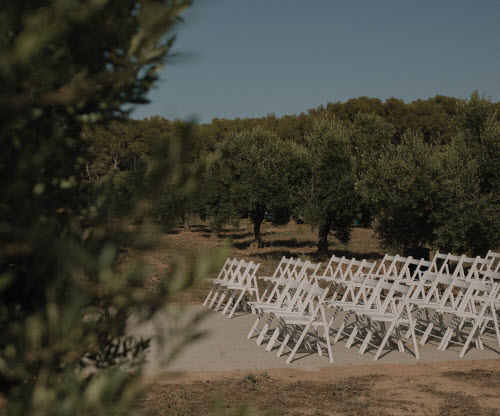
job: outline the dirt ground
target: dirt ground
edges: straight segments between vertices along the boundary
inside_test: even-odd
[[[238,371],[226,372],[196,372],[180,374],[168,374],[146,381],[153,382],[144,398],[138,404],[142,414],[163,415],[204,415],[216,412],[225,415],[237,414],[243,405],[250,410],[250,414],[263,415],[467,415],[489,416],[500,415],[500,360],[446,362],[426,364],[329,367],[314,372],[297,370],[279,369],[256,373]]]
[[[242,219],[238,227],[227,226],[223,232],[218,234],[212,233],[207,222],[195,220],[191,226],[191,232],[185,232],[182,226],[175,227],[167,233],[163,234],[153,250],[137,250],[126,248],[122,249],[121,262],[123,267],[137,260],[143,261],[152,267],[152,273],[144,284],[153,293],[161,277],[168,269],[169,265],[176,261],[188,261],[192,258],[213,252],[226,244],[230,246],[229,256],[251,260],[260,264],[258,276],[272,275],[282,256],[298,258],[326,264],[333,253],[339,256],[354,257],[374,260],[382,258],[385,252],[381,250],[372,230],[358,227],[354,228],[350,244],[346,246],[339,243],[331,236],[329,243],[330,256],[318,257],[316,253],[317,231],[306,224],[297,224],[293,221],[283,226],[275,226],[271,223],[264,222],[261,229],[265,247],[258,249],[253,246],[253,226],[248,219]],[[198,304],[204,300],[209,286],[201,282],[185,292],[177,294],[172,297],[172,303],[191,304]]]
[[[488,416],[500,415],[500,359],[485,360],[465,360],[412,364],[398,364],[327,366],[318,371],[308,371],[296,369],[241,370],[237,371],[194,371],[179,373],[164,373],[145,376],[146,394],[136,405],[140,415],[240,415],[244,409],[255,415],[470,415]],[[271,275],[282,256],[291,256],[314,261],[328,262],[328,257],[320,258],[315,255],[317,234],[307,225],[291,223],[282,227],[275,227],[271,224],[263,224],[264,249],[253,248],[252,226],[248,220],[243,220],[239,227],[229,227],[217,236],[211,232],[207,223],[199,222],[192,224],[192,233],[186,233],[179,227],[164,235],[154,250],[140,251],[125,249],[122,254],[123,265],[138,259],[153,265],[153,271],[145,283],[152,292],[161,276],[174,261],[209,253],[227,243],[231,244],[230,256],[256,261],[261,264],[259,275]],[[339,244],[332,238],[330,242],[330,254],[376,260],[384,254],[370,229],[354,228],[352,242],[347,246]],[[173,304],[199,304],[207,294],[208,285],[201,283],[171,298]]]

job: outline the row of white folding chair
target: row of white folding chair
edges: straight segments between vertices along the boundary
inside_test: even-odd
[[[245,264],[244,260],[231,259],[227,258],[216,279],[207,279],[205,280],[212,283],[211,288],[202,306],[207,306],[207,304],[209,308],[212,308],[218,296],[221,292],[224,287],[224,282],[232,282],[236,277],[238,273],[241,273],[241,267]]]
[[[468,316],[473,313],[474,304],[482,299],[479,293],[480,291],[484,297],[486,288],[488,291],[493,288],[495,283],[491,280],[479,279],[462,279],[460,275],[450,276],[442,274],[427,273],[422,277],[422,281],[415,291],[410,302],[417,310],[415,317],[420,327],[417,331],[423,334],[419,343],[423,346],[429,337],[437,338],[442,340],[450,324],[446,324],[444,319],[445,315],[449,315],[456,316],[456,314],[467,309]],[[466,322],[462,320],[461,324],[455,329],[460,330]],[[431,333],[436,326],[441,330],[436,333]],[[456,322],[455,318],[451,323],[452,327]],[[490,271],[490,276],[496,275],[500,276]],[[421,315],[425,313],[424,319]],[[442,342],[439,348],[442,349]],[[440,286],[440,290],[436,289]]]
[[[231,307],[229,318],[232,318],[238,307],[242,304],[246,310],[249,305],[253,312],[253,307],[251,306],[251,302],[260,301],[259,291],[256,274],[261,264],[256,264],[251,261],[247,269],[248,270],[240,279],[236,279],[232,282],[225,284],[228,291],[228,299],[222,314],[226,314]],[[250,302],[246,300],[248,295]]]
[[[449,310],[445,311],[453,317],[447,328],[437,349],[445,350],[450,343],[463,345],[460,355],[461,358],[466,352],[473,339],[477,347],[483,350],[483,345],[482,338],[495,340],[500,348],[500,333],[497,314],[500,310],[500,283],[496,282],[494,283],[479,281],[472,281],[468,290],[462,301],[455,310]],[[495,334],[495,338],[489,338],[484,334],[489,323]],[[469,332],[465,333],[464,329],[468,322],[471,327]],[[453,333],[457,339],[452,340]]]
[[[341,325],[338,329],[333,328],[337,333],[335,340],[336,343],[343,333],[344,328],[349,320],[353,312],[345,309],[354,305],[358,306],[366,304],[368,297],[373,290],[377,281],[381,279],[385,279],[389,281],[395,281],[406,282],[410,284],[417,280],[423,268],[428,268],[431,263],[423,259],[417,260],[410,257],[402,257],[398,255],[390,256],[386,254],[380,262],[378,267],[375,273],[361,274],[355,282],[347,287],[341,297],[335,296],[329,301],[328,306],[334,309],[333,316],[330,322],[332,325],[339,312],[343,310],[347,312],[345,317]],[[410,266],[414,266],[414,270],[410,272]]]
[[[273,310],[287,307],[293,299],[293,303],[296,307],[301,302],[301,298],[294,298],[297,289],[302,281],[310,282],[320,266],[320,262],[316,264],[309,261],[296,261],[299,269],[297,274],[292,274],[284,273],[275,283],[268,297],[265,301],[255,302],[250,302],[253,310],[258,316],[248,335],[249,340],[253,336],[254,332],[261,332],[256,341],[259,345],[265,336],[269,327],[270,322],[272,322],[272,317],[268,318],[268,322],[265,323],[261,329],[258,324],[263,320],[265,313],[272,313]]]
[[[424,344],[433,327],[439,322],[441,329],[441,333],[433,336],[442,339],[437,349],[445,349],[450,342],[452,335],[456,332],[457,340],[453,343],[460,344],[461,333],[469,324],[471,328],[459,357],[464,355],[471,341],[475,338],[477,347],[482,348],[481,338],[487,329],[495,331],[495,339],[500,347],[500,337],[498,329],[498,320],[496,315],[500,308],[495,306],[500,302],[493,299],[499,295],[495,293],[495,284],[500,281],[500,253],[496,253],[490,250],[485,257],[469,258],[461,255],[456,265],[461,266],[453,272],[452,276],[474,285],[465,284],[461,282],[455,282],[451,285],[441,285],[446,287],[441,305],[429,305],[425,309],[421,304],[417,317],[426,309],[427,320],[428,325],[421,340],[421,344]],[[443,314],[451,315],[453,320],[447,325],[443,323]],[[428,314],[430,308],[434,313],[431,321]],[[467,262],[471,265],[467,268],[463,267]],[[455,286],[455,291],[451,290],[450,286]],[[473,296],[467,294],[474,290]],[[453,256],[453,260],[457,260],[458,256]],[[480,325],[479,331],[475,326]],[[487,301],[490,296],[493,300]]]
[[[341,335],[348,335],[346,347],[350,347],[355,339],[363,341],[360,353],[364,352],[374,332],[373,327],[368,333],[362,334],[361,327],[369,328],[362,320],[368,315],[374,315],[370,322],[374,320],[394,320],[398,327],[398,345],[402,345],[399,329],[401,323],[410,322],[411,318],[406,316],[401,317],[401,312],[397,310],[396,305],[399,301],[395,294],[403,292],[407,298],[411,293],[415,282],[423,268],[428,268],[431,263],[423,259],[417,260],[410,257],[392,256],[386,254],[375,274],[359,278],[361,285],[356,293],[350,288],[345,293],[341,300],[334,299],[330,302],[330,306],[336,308],[329,324],[331,328],[339,311],[344,310],[346,314],[333,341],[337,343]],[[355,321],[348,326],[352,328],[351,332],[344,331],[347,323],[354,313]],[[383,344],[382,343],[375,359],[379,357]],[[382,267],[387,261],[390,262],[388,266]],[[392,308],[389,314],[388,307]],[[415,353],[418,357],[418,348]],[[412,272],[409,267],[413,266]]]
[[[316,333],[318,351],[321,355],[321,348],[318,340],[317,327],[324,326],[325,338],[329,355],[332,361],[329,334],[330,324],[326,322],[326,316],[324,310],[326,305],[325,298],[328,294],[329,286],[334,285],[333,296],[337,296],[339,291],[338,287],[342,286],[345,290],[343,295],[344,299],[352,292],[351,296],[357,300],[361,299],[363,292],[365,301],[367,296],[364,290],[367,286],[363,284],[374,269],[374,263],[369,263],[365,260],[359,261],[352,259],[338,258],[333,255],[322,276],[315,276],[316,280],[329,282],[327,288],[323,289],[316,283],[304,283],[300,285],[292,302],[286,307],[274,307],[262,310],[271,313],[257,342],[261,343],[263,335],[274,318],[279,318],[279,322],[265,349],[270,351],[276,341],[279,334],[283,332],[284,340],[278,352],[279,357],[287,343],[297,330],[296,326],[301,324],[304,328],[287,361],[289,363],[312,325]],[[383,259],[391,260],[391,264],[387,269],[384,263],[377,270],[378,276],[396,278],[395,264],[403,259],[402,264],[406,266],[398,273],[405,274],[410,263],[408,259],[397,256],[387,256]],[[310,303],[315,296],[321,293],[321,297]],[[354,286],[359,290],[354,294]],[[316,284],[315,291],[311,290]],[[416,265],[422,264],[417,261]]]
[[[249,295],[252,300],[259,300],[258,289],[256,278],[256,274],[260,264],[255,264],[253,261],[247,262],[245,260],[227,259],[219,275],[216,279],[211,279],[212,288],[204,302],[205,306],[210,300],[209,308],[215,306],[216,312],[220,309],[225,299],[227,299],[222,314],[226,314],[232,305],[229,317],[232,317],[241,302],[245,302],[245,296]]]
[[[358,275],[365,275],[372,272],[376,263],[370,263],[365,260],[348,259],[341,257],[332,256],[322,275],[314,275],[313,279],[317,282],[333,288],[333,292],[332,297],[336,297],[340,292],[345,291],[347,287],[359,284],[361,281]],[[266,331],[276,315],[271,313],[264,328]],[[262,335],[257,341],[259,345],[262,341]],[[272,308],[262,310],[267,312],[271,312]],[[301,305],[297,306],[296,304],[292,303],[298,310]],[[271,348],[272,345],[269,342],[267,348]],[[296,297],[297,301],[300,301],[301,297]],[[283,309],[281,304],[276,307]],[[250,338],[252,330],[248,337]]]
[[[344,299],[332,302],[337,311],[342,309],[347,312],[341,326],[338,330],[334,342],[338,341],[343,332],[344,327],[351,315],[355,313],[355,320],[352,327],[346,346],[350,347],[355,339],[363,340],[359,353],[364,352],[374,333],[373,321],[391,322],[391,327],[386,331],[385,338],[379,346],[374,359],[378,359],[393,329],[396,328],[396,336],[400,350],[402,351],[404,339],[401,335],[401,325],[406,325],[408,332],[407,338],[411,335],[414,348],[415,357],[418,357],[418,349],[416,341],[415,326],[410,304],[410,300],[413,293],[423,289],[426,283],[425,279],[421,279],[422,273],[426,273],[436,264],[423,260],[419,260],[397,256],[392,257],[386,255],[383,261],[388,259],[393,261],[389,267],[385,269],[387,273],[381,280],[376,279],[381,276],[374,275],[363,283],[364,290],[359,291],[355,298],[352,294],[350,300]],[[399,269],[399,274],[395,276],[390,270],[395,268],[398,260],[403,264]],[[369,300],[364,299],[359,295],[371,289]],[[337,317],[335,312],[329,325]],[[405,296],[394,297],[397,292]],[[410,265],[414,266],[412,274],[409,269]],[[358,335],[364,326],[365,333]],[[366,321],[362,322],[363,317]]]
[[[419,308],[416,314],[417,326],[416,331],[423,334],[420,342],[422,346],[431,334],[431,332],[438,324],[442,331],[445,327],[442,313],[437,311],[438,308],[448,307],[454,308],[461,299],[464,292],[464,286],[460,286],[460,280],[465,282],[474,280],[487,281],[492,281],[496,276],[495,272],[490,271],[492,259],[489,252],[487,257],[483,258],[479,257],[472,258],[464,255],[460,256],[449,254],[444,254],[437,252],[434,257],[430,269],[419,278],[425,283],[419,287],[422,292],[415,294],[416,298],[413,301],[413,305]],[[435,338],[441,338],[443,332],[431,335]],[[458,280],[454,286],[449,285],[454,279]],[[442,297],[445,304],[441,305],[438,300]],[[451,292],[451,287],[455,287],[455,293]],[[453,304],[449,304],[450,299],[453,299]],[[427,301],[423,294],[428,295]],[[437,276],[441,277],[436,280]],[[439,260],[441,264],[438,266]]]
[[[305,307],[308,307],[309,313],[314,308],[310,302],[314,302],[313,298],[316,292],[321,291],[326,296],[331,285],[335,282],[345,282],[351,280],[354,275],[362,271],[369,271],[373,269],[374,264],[370,264],[368,270],[364,270],[369,263],[365,261],[357,261],[353,259],[348,260],[343,257],[332,256],[322,275],[316,274],[320,264],[308,266],[315,271],[310,279],[306,278],[296,281],[283,280],[286,285],[281,295],[275,301],[264,304],[255,305],[259,307],[259,315],[248,335],[249,340],[255,331],[261,331],[256,341],[260,345],[267,334],[269,327],[275,318],[284,314],[288,316],[291,315],[296,318],[297,314],[302,317],[298,318],[303,321],[306,317],[301,315],[307,312]],[[286,323],[279,323],[267,345],[266,350],[270,351],[281,329],[286,329]],[[316,314],[312,312],[312,320],[310,325],[306,325],[304,336],[311,324],[317,328],[318,323],[314,323]],[[260,321],[264,320],[264,313],[269,314],[263,328],[259,330],[258,325]],[[322,289],[319,285],[320,280],[327,283],[327,288]],[[279,350],[279,356],[286,345],[286,341]],[[293,293],[292,297],[283,295],[289,291]],[[324,306],[321,304],[322,312],[324,315]],[[281,282],[277,282],[275,289],[279,286]],[[318,352],[322,351],[318,345]],[[290,334],[286,338],[288,341]],[[330,349],[328,350],[331,358]],[[327,341],[329,345],[329,338]]]
[[[408,301],[415,286],[408,285],[408,281],[390,280],[386,278],[380,278],[376,283],[370,298],[366,305],[353,306],[346,308],[355,314],[354,325],[346,344],[346,348],[350,348],[356,339],[362,342],[358,353],[363,354],[369,345],[378,348],[373,360],[378,360],[388,342],[390,337],[394,335],[400,352],[404,352],[404,343],[403,330],[406,329],[411,332],[414,356],[418,359],[419,355],[416,335],[414,331],[415,324]],[[379,334],[380,341],[377,345],[372,342],[373,336]]]
[[[284,337],[276,356],[280,357],[287,345],[289,341],[294,343],[286,363],[290,363],[298,349],[302,344],[310,329],[312,327],[315,333],[316,343],[319,355],[322,355],[321,343],[318,332],[318,327],[323,327],[325,341],[330,362],[333,362],[333,358],[330,341],[328,334],[328,325],[326,320],[325,307],[325,300],[330,288],[330,284],[325,288],[320,287],[317,281],[308,282],[304,280],[299,284],[292,300],[286,307],[275,308],[271,311],[271,316],[278,319],[278,323],[273,333],[266,346],[266,351],[271,351],[276,342],[280,342],[279,337],[280,333]]]
[[[369,275],[368,273],[362,277],[358,274],[357,278],[352,279],[354,275],[350,272],[349,265],[353,266],[354,258],[345,262],[345,258],[338,258],[332,257],[322,276],[316,276],[317,278],[336,283],[337,289],[339,284],[346,289],[343,294],[344,302],[349,293],[351,299],[350,303],[358,304],[362,299],[366,304],[367,296],[366,290],[370,288],[369,282],[373,282],[372,287],[376,285],[376,281],[372,278],[383,278],[398,281],[414,282],[419,274],[423,271],[422,268],[430,268],[433,264],[430,262],[397,256],[392,256],[386,255],[380,263],[375,273],[364,283]],[[400,285],[398,287],[404,290],[407,295],[411,293],[411,288]],[[390,316],[383,312],[376,311],[380,317],[386,314],[386,318],[394,318],[394,314]],[[410,274],[409,269],[410,265],[415,266],[412,274]],[[268,344],[267,349],[272,348],[272,339]],[[402,343],[402,337],[398,337],[398,342],[400,346]],[[407,323],[411,320],[411,316],[405,318]],[[275,310],[275,315],[283,312]],[[327,326],[327,328],[332,324],[333,318]],[[331,265],[335,262],[337,263],[335,268]],[[387,290],[390,283],[385,283]],[[377,306],[380,308],[382,306],[379,301]],[[452,260],[449,254],[446,259]],[[414,345],[417,339],[413,337]],[[358,289],[357,294],[352,290]],[[344,271],[342,265],[347,266]],[[339,331],[336,338],[337,339],[341,332]],[[335,301],[331,301],[330,304],[335,304]],[[366,347],[364,343],[363,352]],[[363,262],[358,262],[359,266]],[[251,338],[252,330],[249,336]],[[418,354],[418,348],[415,353]],[[385,264],[389,261],[389,265]],[[373,266],[369,271],[373,270]],[[394,298],[392,301],[394,306]]]
[[[287,361],[289,363],[304,340],[309,329],[314,328],[318,353],[322,354],[318,331],[318,327],[323,327],[326,346],[330,359],[333,363],[329,333],[330,324],[326,321],[325,306],[329,288],[322,289],[316,283],[310,284],[304,283],[298,291],[302,290],[305,297],[306,293],[310,303],[305,302],[300,310],[287,309],[273,312],[278,319],[279,323],[267,345],[266,350],[271,351],[280,333],[285,336],[276,355],[280,356],[290,339],[294,344]],[[366,305],[357,305],[356,315],[368,315],[371,322],[383,322],[385,327],[386,322],[391,324],[385,335],[384,339],[378,347],[380,349],[374,359],[378,358],[391,333],[395,328],[400,349],[403,343],[400,326],[404,325],[413,328],[412,316],[408,312],[407,299],[411,293],[412,287],[397,281],[391,281],[384,277],[379,279],[365,278],[356,275],[353,281],[364,279],[364,285],[369,286],[371,281],[373,289]],[[373,325],[365,335],[360,353],[364,352],[375,330]],[[348,342],[349,348],[357,333],[359,327],[355,326]],[[413,340],[416,355],[418,358],[418,348],[416,344],[416,338],[414,335]],[[299,328],[302,332],[297,340],[293,337],[298,334]],[[385,297],[381,296],[385,292]]]

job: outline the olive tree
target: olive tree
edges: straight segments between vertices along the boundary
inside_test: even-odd
[[[469,99],[460,103],[455,120],[456,132],[443,160],[443,169],[444,177],[440,187],[439,208],[433,216],[437,225],[434,235],[434,244],[442,249],[460,253],[480,254],[484,255],[488,250],[500,247],[500,125],[496,119],[496,115],[490,102],[475,91]]]
[[[377,161],[367,166],[359,187],[365,199],[373,208],[375,220],[374,227],[384,246],[403,253],[412,253],[422,250],[433,241],[433,233],[435,226],[435,219],[433,215],[439,189],[443,179],[441,167],[441,152],[433,146],[425,142],[422,132],[407,131],[403,136],[400,144],[389,144],[380,155]]]
[[[318,229],[318,253],[325,256],[328,251],[328,236],[331,230],[339,241],[346,243],[350,240],[351,230],[358,213],[360,204],[360,197],[356,188],[356,170],[353,149],[352,132],[339,121],[324,118],[316,121],[311,132],[307,139],[307,151],[305,155],[307,172],[303,177],[303,182],[299,192],[300,200],[297,209],[305,221]]]
[[[293,143],[280,140],[277,136],[260,128],[257,128],[230,135],[221,142],[214,153],[210,154],[205,161],[205,183],[206,201],[205,206],[214,228],[219,229],[225,224],[238,221],[242,212],[247,211],[254,225],[254,236],[257,246],[262,247],[261,227],[266,211],[272,212],[276,224],[288,222],[293,208],[293,204],[302,173],[303,161],[299,147]]]
[[[104,192],[91,193],[84,180],[89,145],[82,135],[83,129],[128,114],[131,104],[144,103],[175,38],[168,34],[189,2],[144,0],[72,1],[28,1],[4,3],[0,15],[0,78],[2,82],[0,176],[0,383],[2,387],[0,401],[9,414],[64,415],[131,414],[139,388],[140,362],[150,339],[133,336],[126,331],[128,318],[133,313],[137,320],[147,319],[163,306],[170,291],[187,285],[209,268],[212,259],[163,281],[156,295],[148,295],[143,285],[146,268],[140,265],[117,269],[121,230],[106,221],[110,197]],[[183,154],[193,145],[186,136],[156,150],[148,192],[152,192],[177,169]],[[123,219],[141,217],[149,208],[149,199],[143,198],[127,211]],[[133,236],[133,244],[144,244],[151,239],[149,229]],[[185,181],[178,181],[177,187],[187,186]]]

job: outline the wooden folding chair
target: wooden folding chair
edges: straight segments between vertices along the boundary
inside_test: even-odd
[[[268,282],[260,299],[264,302],[267,298],[268,293],[274,286],[275,288],[275,283],[283,277],[293,275],[297,267],[297,260],[294,260],[293,257],[289,258],[283,256],[274,272],[272,276],[259,276],[259,279]]]
[[[260,333],[256,341],[259,346],[264,339],[270,326],[274,319],[273,311],[281,309],[286,309],[291,302],[300,302],[294,296],[297,289],[302,281],[309,282],[317,272],[321,263],[312,263],[308,261],[303,262],[297,261],[299,268],[298,274],[287,274],[277,281],[268,299],[264,302],[252,302],[250,303],[258,314],[258,316],[247,337],[249,340],[253,335],[255,331]],[[259,325],[263,320],[266,313],[270,314],[263,326],[260,330]]]
[[[222,268],[217,278],[213,279],[205,279],[212,283],[212,287],[203,304],[205,307],[208,303],[208,308],[212,308],[217,299],[217,297],[223,293],[224,289],[223,284],[230,282],[236,278],[236,276],[240,269],[243,260],[232,259],[228,258]]]
[[[477,280],[470,282],[469,290],[462,300],[458,308],[454,311],[444,311],[453,315],[453,317],[443,337],[438,349],[445,350],[450,343],[463,345],[460,355],[461,358],[466,353],[471,342],[474,340],[478,348],[483,349],[483,345],[482,338],[489,338],[484,335],[489,323],[496,335],[496,340],[500,348],[500,333],[498,322],[497,312],[500,305],[500,285],[498,281],[494,283]],[[470,323],[471,329],[465,341],[463,331],[466,326],[466,322]],[[455,333],[455,340],[451,339]]]
[[[274,313],[280,321],[273,335],[269,341],[266,350],[270,351],[278,339],[280,333],[285,336],[278,351],[276,356],[280,357],[290,340],[295,343],[286,362],[289,364],[303,342],[310,328],[313,327],[318,354],[322,355],[321,343],[318,331],[318,327],[323,327],[326,346],[330,362],[333,362],[333,356],[328,332],[324,301],[331,287],[321,288],[317,282],[312,283],[302,282],[299,290],[305,297],[305,302],[297,309],[290,308],[286,311],[279,311]],[[294,337],[300,333],[297,341]]]
[[[344,296],[339,302],[335,299],[329,301],[328,304],[336,308],[329,324],[332,329],[337,332],[333,342],[337,343],[342,335],[351,335],[345,329],[351,328],[357,332],[360,326],[357,317],[355,322],[347,325],[353,313],[357,310],[365,309],[367,305],[381,307],[380,298],[386,295],[377,288],[377,282],[382,279],[390,281],[399,281],[408,278],[409,274],[409,267],[412,261],[412,257],[406,258],[398,255],[390,256],[386,254],[380,263],[375,273],[366,275],[366,282],[362,279],[358,285],[355,283],[351,285],[346,293],[351,296]],[[338,329],[333,328],[333,323],[341,309],[347,313]],[[353,339],[350,338],[349,347]],[[355,289],[359,292],[354,293]]]
[[[378,287],[387,290],[387,296],[380,308],[372,308],[356,311],[357,316],[362,315],[367,318],[367,324],[366,334],[358,353],[363,354],[369,345],[377,346],[377,351],[374,357],[374,361],[378,360],[394,331],[400,353],[404,351],[404,342],[406,341],[402,335],[403,328],[408,328],[411,334],[414,355],[418,360],[419,354],[416,335],[414,330],[415,324],[409,302],[412,292],[412,287],[401,282],[390,283],[384,280]],[[375,334],[380,334],[382,339],[379,345],[373,344],[371,341]],[[354,329],[348,342],[349,344],[355,335]],[[375,329],[378,326],[380,330]]]
[[[229,298],[222,312],[224,316],[229,310],[231,307],[231,311],[228,318],[232,318],[236,310],[241,302],[245,307],[247,302],[246,297],[247,295],[253,301],[259,301],[259,292],[256,278],[256,274],[260,264],[256,264],[251,261],[244,266],[246,266],[243,272],[236,279],[231,282],[223,284],[229,292]]]

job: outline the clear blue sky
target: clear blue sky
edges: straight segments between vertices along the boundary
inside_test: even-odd
[[[137,108],[131,116],[139,118],[158,114],[168,118],[195,118],[200,122],[208,122],[213,118],[258,117],[273,112],[277,115],[296,114],[329,102],[364,96],[386,99],[393,96],[408,101],[440,94],[465,98],[475,89],[500,102],[500,0],[313,0],[198,0],[184,16],[186,21],[176,29],[178,37],[173,51],[181,53],[165,66],[156,89],[149,93],[151,103]]]

